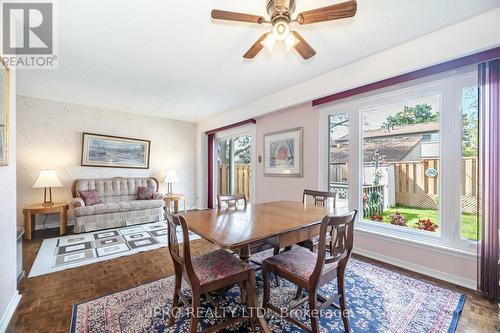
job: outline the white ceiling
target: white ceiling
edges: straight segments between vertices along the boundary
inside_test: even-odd
[[[243,60],[242,55],[268,28],[264,26],[210,20],[210,11],[214,8],[265,15],[266,0],[191,0],[58,0],[59,69],[55,70],[35,71],[20,71],[18,75],[18,94],[129,112],[192,121],[242,105],[333,69],[476,15],[500,5],[500,0],[358,0],[358,12],[355,18],[297,28],[317,52],[317,56],[306,62],[294,52],[287,53],[283,48],[276,47],[272,55],[265,49],[252,61]],[[339,0],[321,0],[309,1],[297,0],[297,12],[340,2]],[[461,40],[457,35],[457,43],[467,43]]]

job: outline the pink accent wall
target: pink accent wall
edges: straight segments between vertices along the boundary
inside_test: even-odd
[[[312,108],[311,103],[301,105],[286,110],[273,113],[257,118],[256,141],[256,155],[264,157],[264,135],[268,133],[300,127],[304,127],[304,153],[303,178],[264,177],[263,162],[257,164],[256,169],[256,203],[281,200],[302,201],[302,193],[305,188],[310,188],[314,189],[318,187],[318,172],[319,150],[318,146],[319,134],[319,115],[318,111]]]

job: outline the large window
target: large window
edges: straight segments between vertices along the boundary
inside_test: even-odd
[[[463,250],[473,250],[477,239],[478,188],[479,170],[477,165],[478,145],[478,126],[476,70],[472,67],[405,84],[393,89],[387,89],[325,107],[322,112],[322,120],[328,123],[328,134],[322,134],[328,146],[321,149],[328,155],[328,169],[323,171],[321,179],[328,179],[328,190],[337,192],[339,205],[360,210],[358,227],[369,232],[427,242]]]
[[[439,232],[439,202],[440,132],[440,115],[441,95],[435,94],[416,98],[409,97],[395,103],[387,103],[369,106],[361,111],[363,136],[362,147],[362,175],[363,215],[364,219],[379,223],[385,223],[401,227],[410,228],[432,232]]]

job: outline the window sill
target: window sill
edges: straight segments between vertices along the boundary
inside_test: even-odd
[[[456,244],[452,244],[444,241],[439,237],[439,234],[423,234],[423,232],[416,230],[397,230],[399,227],[386,225],[376,225],[372,222],[363,221],[359,221],[355,230],[370,236],[374,236],[381,239],[397,242],[403,245],[419,248],[423,248],[442,253],[470,260],[477,260],[476,245],[471,245],[467,247],[457,247]]]

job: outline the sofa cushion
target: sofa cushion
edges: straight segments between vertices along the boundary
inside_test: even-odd
[[[164,201],[162,200],[132,200],[130,201],[123,201],[118,203],[120,207],[120,211],[122,212],[131,211],[142,210],[156,208],[165,206],[164,205]]]
[[[80,196],[79,192],[83,190],[97,190],[98,201],[102,203],[127,201],[137,199],[137,190],[138,186],[147,187],[153,186],[157,192],[157,180],[153,178],[127,178],[115,177],[117,178],[97,179],[80,179],[75,181],[73,185],[73,196],[78,197]]]
[[[155,191],[155,187],[149,186],[148,187],[140,186],[137,190],[137,200],[149,200],[153,199],[154,191]]]
[[[82,190],[80,191],[79,192],[80,196],[83,200],[86,206],[92,206],[98,204],[97,190]]]
[[[119,203],[100,203],[90,206],[88,206],[75,208],[75,214],[77,217],[94,215],[111,213],[118,212],[120,211],[120,207]]]
[[[95,204],[97,205],[75,208],[75,215],[78,217],[112,213],[119,212],[123,212],[143,210],[157,208],[164,206],[164,200],[134,200],[130,201],[114,202]]]

